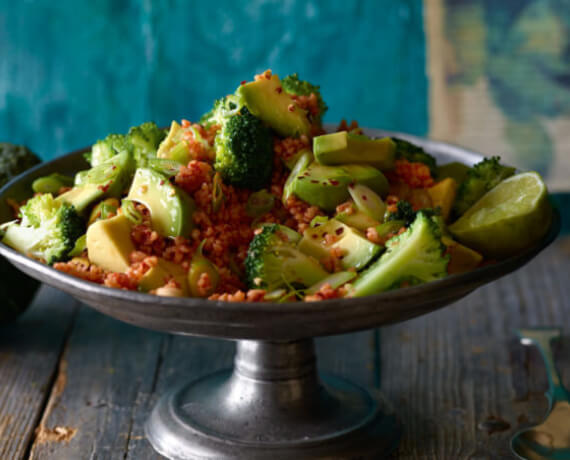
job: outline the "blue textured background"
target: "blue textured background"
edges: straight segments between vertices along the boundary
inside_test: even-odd
[[[74,0],[0,1],[0,140],[27,144],[47,159],[90,143],[110,132],[121,132],[142,121],[153,120],[164,125],[177,118],[195,119],[208,109],[215,98],[233,91],[240,82],[267,68],[283,76],[296,71],[305,79],[321,85],[323,94],[330,107],[326,120],[336,122],[343,118],[356,119],[363,125],[425,134],[427,130],[427,85],[425,73],[425,45],[421,0],[315,1],[287,0],[217,1],[213,2],[173,0],[165,1],[103,0],[80,2]]]

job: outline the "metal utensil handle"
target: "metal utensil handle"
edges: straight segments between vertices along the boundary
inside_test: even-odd
[[[540,328],[519,329],[517,332],[523,345],[533,345],[537,347],[543,359],[546,369],[549,387],[546,394],[550,401],[551,405],[558,401],[568,401],[570,396],[568,392],[564,387],[554,361],[551,342],[560,338],[561,334],[561,330],[557,328],[551,328],[546,327]]]

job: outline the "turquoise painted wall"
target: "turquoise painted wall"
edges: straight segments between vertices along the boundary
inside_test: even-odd
[[[0,140],[28,144],[46,159],[89,144],[111,132],[121,132],[142,121],[153,120],[164,125],[177,118],[195,119],[209,108],[215,98],[233,91],[240,81],[268,68],[283,75],[297,71],[301,77],[321,85],[323,94],[331,108],[325,120],[335,122],[343,118],[356,119],[363,125],[425,134],[427,130],[427,85],[425,73],[425,45],[421,0],[314,1],[292,0],[253,0],[245,2],[222,0],[213,2],[173,0],[164,1],[102,0],[81,2],[76,0],[48,0],[26,1],[0,0]]]

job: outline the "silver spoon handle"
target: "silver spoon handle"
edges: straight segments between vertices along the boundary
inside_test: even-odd
[[[517,332],[523,345],[533,345],[537,347],[543,359],[546,369],[549,386],[548,395],[552,403],[555,401],[568,399],[568,393],[562,384],[559,372],[556,368],[552,351],[551,342],[560,338],[561,334],[561,330],[557,328],[551,328],[545,327],[543,328],[536,328],[520,329]]]

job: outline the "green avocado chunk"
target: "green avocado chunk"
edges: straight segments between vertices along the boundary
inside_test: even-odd
[[[57,200],[66,202],[73,205],[78,213],[80,213],[88,207],[89,205],[102,197],[104,193],[102,187],[94,184],[86,184],[81,186],[75,187],[61,195],[57,199]]]
[[[317,206],[326,211],[334,211],[336,206],[349,199],[350,195],[347,187],[353,183],[360,183],[366,185],[379,195],[384,196],[388,193],[389,185],[384,175],[377,169],[371,166],[354,164],[338,166],[327,166],[313,162],[300,173],[292,178],[291,182],[287,184],[289,191],[308,203]]]
[[[160,144],[156,154],[157,158],[170,159],[186,166],[190,160],[190,155],[189,144],[184,138],[185,131],[180,124],[175,121],[172,121],[170,129],[166,138]]]
[[[339,248],[342,252],[342,257],[341,261],[343,269],[355,268],[357,270],[364,268],[381,250],[381,246],[373,243],[356,230],[335,219],[331,219],[324,224],[305,230],[303,237],[298,245],[298,249],[306,254],[315,257],[318,261],[331,255],[331,249]],[[330,234],[333,238],[326,238]]]
[[[296,105],[290,95],[283,91],[280,79],[277,75],[272,75],[269,79],[265,78],[241,85],[237,90],[237,94],[241,97],[251,114],[261,119],[279,134],[283,136],[298,136],[304,134],[309,135],[311,126],[307,116],[307,112]]]
[[[151,169],[140,168],[136,171],[127,199],[142,203],[149,209],[153,227],[160,235],[172,237],[181,236],[187,237],[193,228],[193,222],[192,215],[195,209],[195,204],[193,200],[186,192],[170,183],[167,177]]]
[[[57,197],[57,200],[66,202],[73,205],[78,213],[80,213],[93,203],[99,199],[110,197],[119,198],[128,187],[134,171],[134,161],[130,152],[124,151],[90,169],[77,174],[75,180],[75,186],[70,190]]]
[[[317,161],[322,164],[331,165],[354,163],[357,164],[367,164],[383,170],[393,169],[394,165],[396,149],[396,144],[391,138],[387,137],[379,139],[372,139],[366,136],[352,134],[345,131],[313,137],[313,150]]]
[[[376,227],[380,223],[363,212],[356,209],[353,213],[344,212],[336,213],[335,218],[338,220],[350,226],[362,231],[366,231],[369,227]]]

